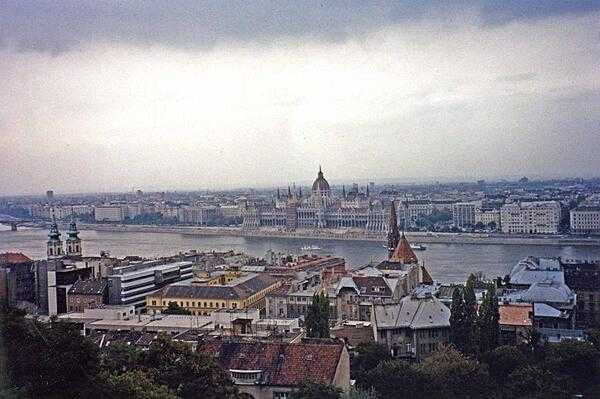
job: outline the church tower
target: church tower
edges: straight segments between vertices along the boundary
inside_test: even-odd
[[[392,257],[395,249],[397,247],[400,240],[400,236],[397,223],[397,217],[395,205],[393,199],[391,203],[389,224],[387,237],[388,239],[387,247],[388,249],[388,259]]]
[[[56,259],[60,258],[64,256],[63,245],[60,237],[61,235],[58,228],[54,214],[52,217],[52,222],[48,236],[49,238],[47,242],[47,255],[48,259]]]
[[[81,240],[78,235],[79,233],[75,221],[71,221],[69,229],[67,232],[66,247],[66,254],[69,256],[82,256],[82,249]]]

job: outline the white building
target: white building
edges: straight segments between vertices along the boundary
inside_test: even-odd
[[[122,222],[124,218],[122,206],[96,206],[94,210],[95,221],[106,222]]]
[[[212,223],[215,219],[221,215],[220,208],[210,205],[204,205],[200,206],[185,206],[178,209],[177,217],[179,223],[188,224],[192,224],[201,226],[205,226]]]
[[[501,224],[501,214],[500,209],[488,209],[480,207],[477,207],[475,211],[475,224],[480,223],[488,227],[492,223],[496,224],[496,228],[500,228]]]
[[[453,222],[456,227],[466,227],[475,225],[476,223],[475,219],[476,209],[481,206],[481,202],[461,202],[453,204],[452,208],[452,212]]]
[[[570,211],[570,228],[572,232],[585,234],[590,233],[600,233],[600,206],[580,206]]]
[[[558,233],[561,216],[561,205],[556,201],[542,201],[538,202],[527,202],[506,204],[500,209],[502,233],[515,234],[554,234]]]

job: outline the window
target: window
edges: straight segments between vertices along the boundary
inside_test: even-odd
[[[152,305],[155,306],[156,304],[156,300],[152,300]]]
[[[288,392],[273,392],[273,399],[288,399],[289,397]]]

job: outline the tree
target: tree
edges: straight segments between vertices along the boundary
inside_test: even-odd
[[[485,363],[489,365],[490,375],[499,385],[503,385],[511,372],[527,363],[526,357],[516,347],[506,345],[504,346],[500,346],[485,355]]]
[[[178,305],[178,303],[173,301],[170,301],[167,308],[161,312],[164,314],[177,315],[191,315],[192,313],[184,308]]]
[[[329,301],[323,293],[313,295],[312,303],[308,308],[306,319],[306,324],[307,336],[311,338],[329,338]]]
[[[426,379],[421,369],[414,365],[403,361],[385,361],[378,364],[375,368],[365,371],[357,381],[358,388],[365,390],[375,390],[379,399],[397,399],[422,397],[426,391],[427,383]]]
[[[450,346],[451,347],[443,347],[426,358],[418,367],[418,368],[426,380],[425,385],[427,391],[427,397],[460,398],[474,398],[487,397],[489,392],[492,391],[489,381],[489,375],[486,366],[478,362],[467,357]]]
[[[124,343],[116,343],[107,347],[101,357],[101,366],[102,370],[108,373],[121,373],[137,369],[144,364],[144,352],[140,349],[134,346],[128,345]]]
[[[109,391],[108,397],[118,399],[126,399],[130,398],[137,399],[178,399],[178,396],[166,386],[158,384],[148,373],[140,370],[134,370],[119,374],[110,374],[105,377],[105,383]]]
[[[464,312],[465,338],[465,344],[463,352],[470,354],[475,353],[475,349],[477,345],[475,332],[476,328],[477,312],[477,303],[475,293],[475,286],[477,278],[474,274],[470,274],[468,278],[463,292],[464,304]]]
[[[199,393],[202,393],[202,398],[211,399],[220,399],[235,398],[237,394],[237,389],[227,374],[216,365],[213,359],[192,351],[191,347],[185,343],[172,341],[170,337],[160,333],[158,338],[152,343],[144,358],[144,365],[150,373],[154,380],[160,384],[165,385],[175,392],[180,398],[187,399],[197,398]]]
[[[543,367],[554,375],[560,382],[562,386],[567,387],[572,394],[589,393],[589,390],[593,390],[596,395],[585,395],[591,397],[597,397],[600,393],[600,351],[589,342],[583,342],[572,340],[567,340],[557,344],[549,345],[545,348],[544,354]]]
[[[465,304],[463,294],[461,288],[455,288],[453,292],[452,299],[450,321],[450,342],[456,346],[458,350],[463,351],[467,348],[469,337],[469,327],[466,323],[465,316]]]
[[[0,316],[0,330],[5,351],[7,380],[13,390],[20,392],[26,397],[64,398],[64,389],[68,387],[69,397],[90,399],[100,397],[101,392],[95,379],[98,371],[99,359],[97,346],[81,335],[79,329],[71,324],[60,322],[41,323],[35,320],[24,318],[22,314],[2,312]]]
[[[494,349],[498,346],[499,332],[499,314],[498,299],[495,292],[495,289],[492,285],[488,290],[479,309],[479,312],[476,323],[476,329],[478,349],[478,353],[482,355]]]
[[[532,398],[563,397],[568,397],[565,392],[561,392],[559,388],[553,383],[551,374],[536,366],[530,365],[523,365],[509,374],[503,385],[506,393],[506,397],[511,398]]]
[[[380,363],[385,361],[392,360],[390,351],[385,345],[374,343],[361,343],[356,347],[354,355],[351,360],[351,370],[355,379],[359,378],[360,373],[373,369]]]
[[[342,390],[332,385],[325,384],[306,381],[307,382],[302,383],[298,390],[292,392],[289,399],[339,399],[342,393]]]

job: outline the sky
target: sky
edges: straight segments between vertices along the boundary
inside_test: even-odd
[[[214,189],[281,186],[313,180],[320,164],[330,183],[389,179],[401,182],[437,179],[458,181],[511,176],[566,177],[600,176],[600,1],[456,1],[450,6],[441,1],[177,1],[49,1],[1,0],[0,11],[0,194],[40,194],[51,188],[57,193]]]

